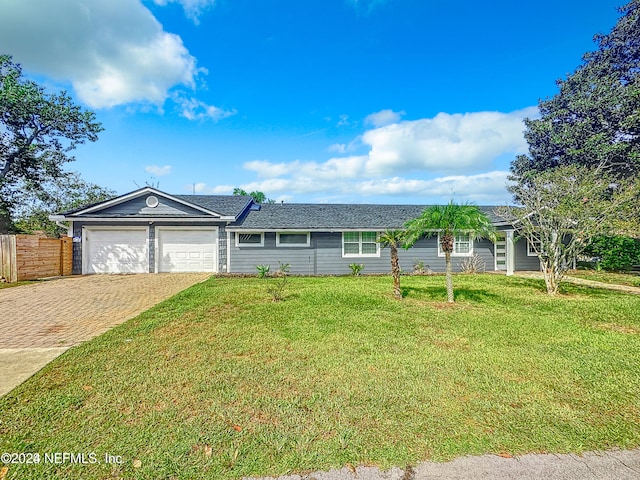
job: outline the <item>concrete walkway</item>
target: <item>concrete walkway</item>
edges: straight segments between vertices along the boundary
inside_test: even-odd
[[[573,284],[597,288],[606,289],[624,292],[633,294],[640,295],[640,288],[632,286],[626,285],[612,284],[566,275],[563,280]],[[516,272],[515,275],[526,278],[532,278],[544,280],[544,276],[542,272],[530,272]]]
[[[70,347],[88,340],[133,317],[194,284],[205,280],[210,274],[197,273],[191,274],[98,275],[69,277],[14,287],[0,289],[0,396],[6,394]]]
[[[382,471],[374,467],[359,467],[355,469],[346,468],[324,472],[316,472],[306,475],[289,475],[280,477],[276,480],[583,480],[588,479],[611,480],[640,480],[640,450],[615,450],[606,452],[590,452],[580,456],[573,454],[532,454],[511,458],[505,458],[494,455],[487,455],[472,457],[462,457],[446,463],[423,462],[412,468],[401,469],[397,467],[387,471]],[[244,479],[247,480],[275,480],[273,476],[260,479]]]

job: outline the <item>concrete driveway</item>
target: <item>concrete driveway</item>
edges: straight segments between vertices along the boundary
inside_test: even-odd
[[[99,275],[69,277],[10,288],[0,289],[0,397],[13,389],[67,349],[97,336],[185,289],[208,278],[211,274],[201,273],[181,274]]]

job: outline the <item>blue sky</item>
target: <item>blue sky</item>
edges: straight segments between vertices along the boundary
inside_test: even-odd
[[[624,0],[539,0],[535,2],[456,0],[29,0],[0,0],[0,52],[12,54],[27,75],[53,90],[66,89],[80,105],[93,109],[105,129],[97,142],[79,147],[67,169],[79,171],[85,179],[124,194],[150,182],[170,193],[230,194],[234,187],[262,191],[270,198],[292,202],[440,204],[451,199],[484,205],[510,202],[505,183],[510,160],[525,151],[522,118],[536,116],[537,100],[556,93],[555,81],[577,68],[584,53],[594,49],[593,34],[610,32]]]

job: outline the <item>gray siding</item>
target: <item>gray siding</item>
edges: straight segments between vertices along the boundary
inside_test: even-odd
[[[73,235],[72,258],[72,274],[82,274],[82,245],[81,241],[76,240],[81,240],[82,236],[82,224],[79,222],[73,222]]]
[[[230,251],[231,255],[230,270],[233,273],[257,273],[256,265],[270,265],[271,272],[275,272],[279,266],[279,261],[283,263],[289,263],[291,268],[291,273],[300,274],[312,274],[316,273],[314,269],[315,258],[314,241],[314,234],[311,234],[311,247],[290,247],[276,246],[276,234],[273,232],[268,232],[264,234],[264,247],[243,246],[241,247],[236,246],[236,241],[235,236],[238,233],[232,233]]]
[[[380,257],[342,257],[342,233],[316,232],[311,233],[310,247],[276,247],[276,234],[268,231],[265,235],[264,247],[236,247],[234,233],[231,237],[231,252],[230,272],[235,273],[257,273],[256,266],[261,264],[270,265],[272,272],[278,269],[278,261],[290,264],[292,273],[301,274],[314,274],[344,275],[352,273],[349,265],[353,263],[364,264],[363,273],[390,273],[390,248],[381,248]],[[442,273],[445,269],[445,259],[437,255],[437,236],[426,239],[421,239],[409,250],[399,249],[400,266],[403,271],[412,272],[417,258],[434,271]],[[474,241],[474,253],[478,254],[485,263],[485,271],[494,270],[494,247],[492,241],[484,240]],[[454,257],[452,261],[454,271],[460,271],[460,262],[469,257]]]
[[[540,271],[540,262],[537,256],[528,256],[527,251],[527,240],[524,238],[520,238],[514,243],[515,251],[515,271]]]
[[[95,213],[98,216],[105,216],[109,217],[114,216],[133,216],[137,215],[148,216],[206,216],[207,214],[201,211],[171,200],[165,198],[158,195],[159,203],[157,207],[151,208],[146,205],[146,198],[151,195],[144,195]]]

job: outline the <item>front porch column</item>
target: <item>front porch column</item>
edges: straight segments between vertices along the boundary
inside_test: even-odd
[[[506,230],[506,243],[505,247],[506,253],[506,273],[508,277],[514,274],[515,266],[515,257],[514,234],[514,230]]]

